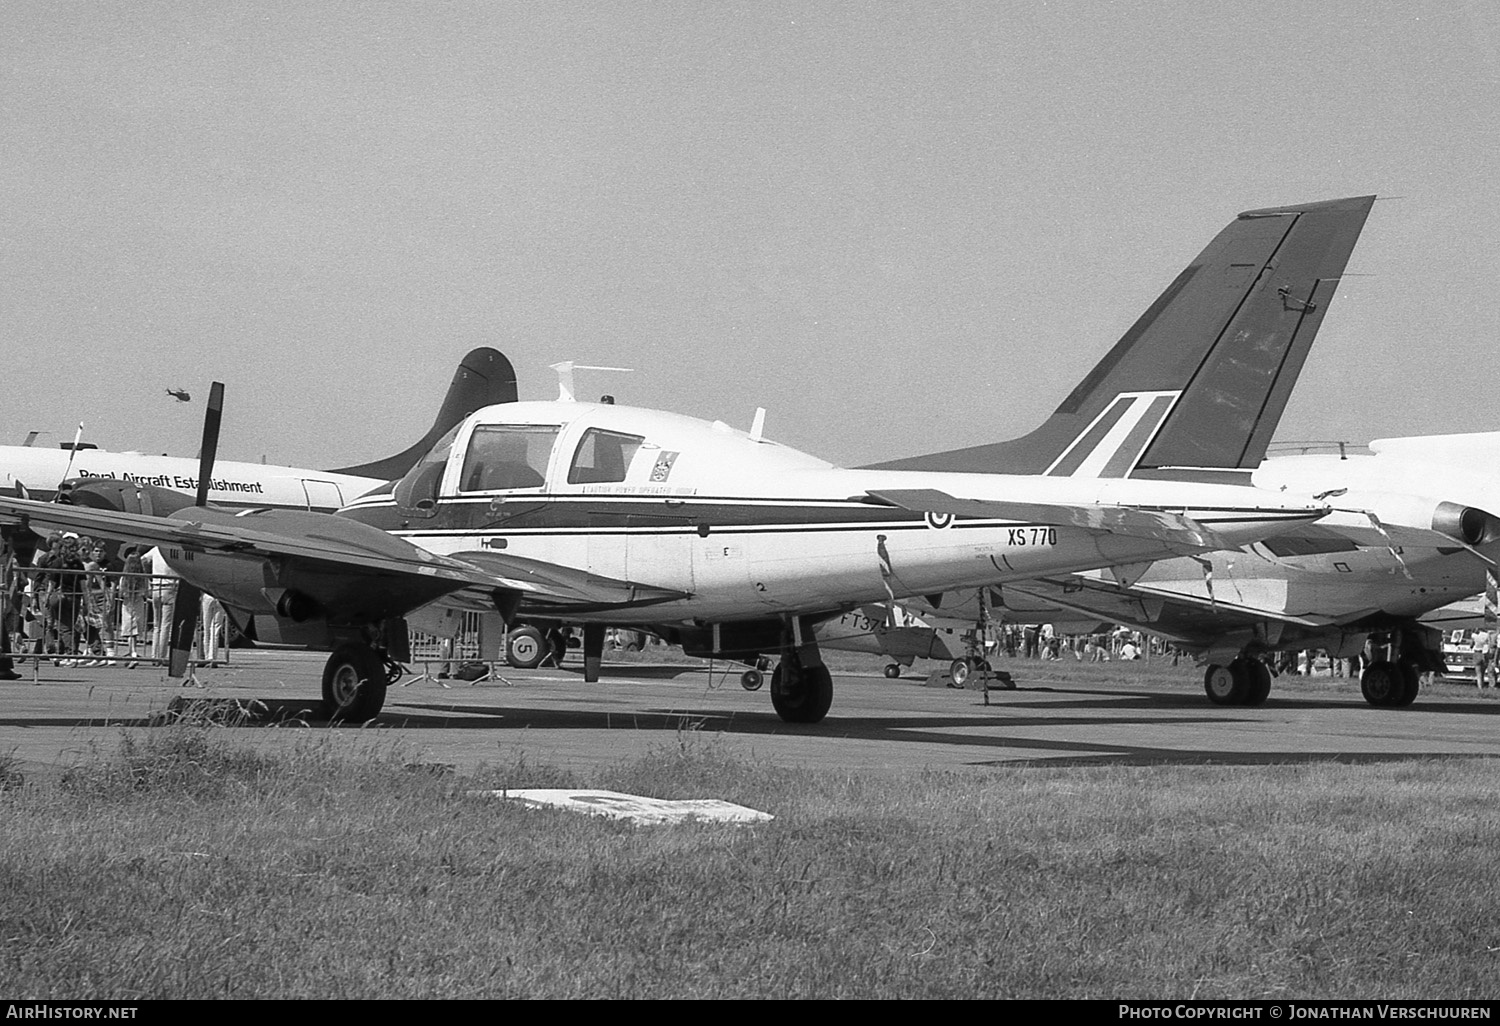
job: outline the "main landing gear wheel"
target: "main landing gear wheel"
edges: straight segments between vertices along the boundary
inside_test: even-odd
[[[773,707],[782,720],[789,723],[818,723],[825,717],[831,706],[833,687],[830,671],[824,666],[804,667],[782,660],[772,674],[771,695]]]
[[[336,648],[325,665],[322,682],[322,704],[325,718],[331,721],[367,721],[377,716],[385,700],[388,679],[384,660],[375,650],[365,645],[347,643]]]
[[[1225,706],[1242,704],[1249,688],[1248,677],[1242,672],[1235,672],[1234,666],[1210,664],[1205,672],[1204,685],[1207,697],[1213,704]]]
[[[507,661],[512,667],[528,669],[537,667],[548,651],[541,631],[531,626],[523,626],[512,631],[507,635],[505,652]]]
[[[1245,706],[1260,706],[1268,699],[1272,685],[1272,679],[1269,667],[1259,659],[1246,658],[1235,662],[1243,662],[1249,681],[1244,701]]]
[[[544,654],[542,662],[547,663],[550,657],[552,666],[561,668],[568,649],[570,635],[561,630],[554,629],[546,632],[545,641],[548,649]]]
[[[1361,691],[1366,701],[1372,706],[1386,708],[1409,706],[1415,700],[1419,687],[1418,674],[1414,665],[1381,660],[1370,664],[1361,675]]]
[[[1394,704],[1398,707],[1408,707],[1415,701],[1420,689],[1421,671],[1415,663],[1402,661],[1397,664],[1403,675],[1405,686],[1403,695],[1399,701]]]
[[[1227,666],[1212,664],[1206,670],[1204,683],[1207,696],[1215,705],[1230,705],[1259,706],[1265,702],[1271,690],[1272,680],[1269,668],[1261,660],[1241,655]]]

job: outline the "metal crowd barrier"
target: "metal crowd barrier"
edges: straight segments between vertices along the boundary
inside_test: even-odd
[[[116,571],[71,570],[40,567],[14,567],[0,582],[0,625],[10,632],[10,659],[15,663],[32,662],[34,668],[49,660],[59,665],[78,666],[164,665],[168,660],[170,622],[177,581],[175,577]],[[217,666],[229,662],[230,621],[216,601],[200,614],[192,666]]]

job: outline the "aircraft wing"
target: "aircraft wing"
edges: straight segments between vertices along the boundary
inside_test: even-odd
[[[1059,526],[1069,526],[1105,533],[1126,534],[1206,550],[1224,547],[1207,528],[1184,515],[1105,505],[1065,505],[999,500],[958,498],[936,489],[886,489],[867,493],[869,497],[883,504],[918,512],[960,515]]]
[[[274,567],[274,583],[308,593],[327,608],[393,612],[392,605],[408,610],[440,598],[459,607],[494,610],[496,589],[518,595],[522,611],[534,615],[556,615],[659,603],[687,596],[685,592],[605,577],[551,563],[486,551],[468,551],[449,556],[435,554],[373,527],[343,517],[299,511],[271,510],[234,514],[211,508],[189,507],[165,518],[85,507],[0,497],[0,520],[151,544],[182,553],[181,561],[169,556],[181,574],[211,593],[227,598],[206,567],[201,571],[191,566],[194,554],[217,554],[263,560]],[[387,591],[385,599],[368,591]]]
[[[1352,623],[1378,610],[1370,610],[1337,617],[1300,616],[1219,599],[1212,601],[1202,596],[1123,587],[1111,580],[1071,575],[1029,580],[1006,585],[1007,607],[1013,594],[1106,621],[1152,633],[1188,648],[1200,648],[1226,637],[1261,635],[1269,630],[1288,639],[1320,635],[1340,623]]]
[[[691,593],[602,576],[586,571],[500,552],[470,550],[453,554],[455,558],[511,580],[527,582],[531,588],[521,596],[520,613],[536,616],[552,614],[590,612],[655,604],[689,597]]]
[[[466,562],[431,553],[375,528],[331,515],[298,511],[268,510],[236,515],[212,508],[188,507],[166,518],[57,503],[45,503],[0,496],[0,521],[82,533],[182,550],[187,561],[196,553],[215,553],[279,561],[297,560],[352,574],[396,575],[446,583],[439,593],[473,585],[527,592],[537,588],[531,581],[503,576]]]

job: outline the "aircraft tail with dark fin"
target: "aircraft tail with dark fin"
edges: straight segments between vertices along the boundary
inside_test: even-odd
[[[493,348],[483,347],[472,350],[461,360],[437,417],[424,437],[398,454],[368,463],[335,469],[328,472],[389,480],[400,478],[425,455],[439,438],[473,412],[487,406],[518,401],[517,376],[509,360]]]
[[[1243,212],[1179,275],[1040,427],[1021,438],[882,463],[870,468],[1063,476],[1237,478],[1260,464],[1375,198],[1368,196]]]

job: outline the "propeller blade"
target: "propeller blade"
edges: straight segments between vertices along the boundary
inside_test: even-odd
[[[224,383],[215,381],[212,385],[205,415],[200,456],[200,462],[195,505],[201,507],[206,505],[211,482],[219,437],[222,415],[224,388]]]
[[[186,674],[188,663],[194,646],[202,594],[201,589],[185,580],[178,580],[171,622],[169,657],[167,672],[168,676],[181,678]]]

